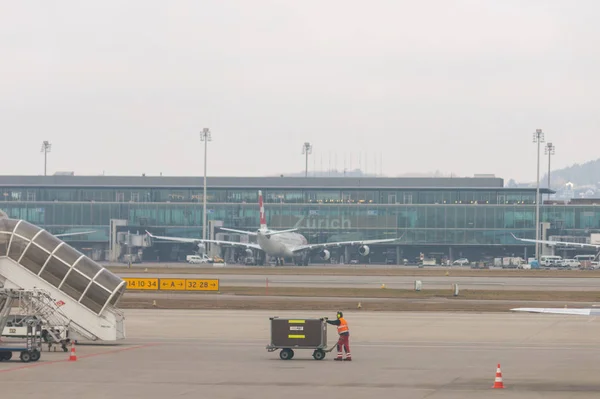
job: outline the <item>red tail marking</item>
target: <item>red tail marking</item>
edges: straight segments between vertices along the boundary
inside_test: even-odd
[[[262,193],[261,191],[259,194],[259,203],[260,219],[260,223],[261,227],[265,225],[266,225],[266,219],[264,209]]]

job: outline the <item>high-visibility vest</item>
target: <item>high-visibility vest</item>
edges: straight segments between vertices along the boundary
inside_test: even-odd
[[[340,321],[340,325],[337,328],[338,335],[339,334],[345,333],[349,332],[348,324],[344,318],[340,318],[339,321]]]

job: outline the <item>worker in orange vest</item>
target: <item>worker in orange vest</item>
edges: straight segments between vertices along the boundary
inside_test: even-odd
[[[344,360],[348,361],[352,361],[351,356],[349,348],[349,329],[347,321],[344,319],[342,311],[337,311],[337,319],[333,321],[327,320],[327,324],[336,325],[337,327],[337,331],[339,335],[339,339],[337,344],[337,348],[338,352],[337,357],[333,360],[340,361]],[[343,349],[346,353],[346,357],[343,360]]]

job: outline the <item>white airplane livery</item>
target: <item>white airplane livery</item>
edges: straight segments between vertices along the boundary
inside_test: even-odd
[[[515,308],[510,311],[518,312],[535,313],[552,314],[567,315],[590,316],[600,316],[600,309],[586,308],[587,309],[579,308]],[[542,244],[553,246],[569,246],[583,248],[593,248],[600,251],[600,245],[583,243],[565,242],[560,241],[540,240],[520,238],[511,233],[512,237],[519,241]]]
[[[544,244],[550,246],[569,246],[583,248],[593,248],[600,251],[600,245],[583,243],[568,242],[556,241],[544,240],[540,240],[520,238],[511,233],[511,234],[516,240],[525,242],[536,243]]]
[[[82,232],[65,233],[59,234],[52,234],[56,237],[63,237],[80,235],[84,235],[93,233],[96,231],[86,231]],[[8,214],[5,212],[1,210],[0,211],[0,219],[3,218],[8,218]]]
[[[535,313],[552,314],[567,315],[590,316],[600,316],[600,309],[588,308],[515,308],[510,310],[516,312]]]
[[[82,235],[94,233],[96,231],[88,231],[84,232],[78,232],[70,233],[54,234],[55,237],[65,237],[69,236]]]
[[[256,237],[257,244],[215,240],[208,240],[189,238],[159,236],[155,236],[147,231],[145,232],[154,239],[194,243],[198,244],[207,243],[213,243],[219,245],[226,245],[240,247],[247,249],[248,256],[252,254],[252,250],[261,250],[268,256],[277,258],[277,265],[283,265],[283,258],[289,258],[300,259],[302,264],[307,265],[310,253],[314,250],[320,250],[319,255],[322,260],[329,260],[331,253],[326,249],[332,247],[339,247],[349,245],[359,245],[359,253],[363,256],[369,255],[370,251],[369,244],[390,243],[397,241],[401,238],[372,240],[366,240],[348,241],[314,244],[308,244],[307,240],[302,234],[296,233],[296,228],[284,230],[272,230],[268,229],[266,221],[262,192],[259,190],[260,228],[255,232],[239,230],[220,227],[221,230],[243,234]]]

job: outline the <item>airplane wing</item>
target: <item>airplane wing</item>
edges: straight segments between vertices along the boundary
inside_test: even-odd
[[[180,242],[189,243],[211,243],[219,245],[228,245],[262,250],[258,244],[250,243],[235,242],[227,241],[202,239],[194,238],[175,237],[161,236],[156,236],[146,231],[147,234],[154,239]]]
[[[299,252],[305,250],[310,250],[320,248],[335,247],[339,247],[347,245],[364,245],[382,243],[390,243],[398,241],[403,237],[391,239],[367,240],[344,241],[340,242],[335,242],[316,244],[309,244],[298,246],[292,249],[292,252]]]
[[[54,234],[55,237],[62,237],[78,235],[90,234],[96,232],[94,231],[89,231],[85,232],[78,232],[70,233]],[[52,234],[51,232],[50,234]]]
[[[296,228],[291,228],[293,229],[280,230],[270,231],[266,234],[269,235],[275,235],[285,233],[293,232],[299,230]]]
[[[525,242],[538,243],[554,246],[560,245],[561,246],[569,246],[578,247],[582,248],[587,247],[598,249],[600,249],[600,245],[588,244],[569,242],[554,241],[542,240],[527,239],[521,238],[516,237],[513,233],[510,234],[517,240]]]
[[[252,236],[256,236],[257,234],[256,232],[246,231],[233,229],[221,227],[219,227],[220,230],[237,233],[244,234]]]
[[[220,230],[237,233],[244,234],[252,236],[256,236],[258,234],[255,232],[247,231],[232,229],[228,228],[220,227]],[[276,231],[270,231],[267,233],[263,233],[269,235],[274,235],[291,232],[293,232],[299,230],[295,228],[293,229],[282,230]]]
[[[510,311],[520,312],[535,313],[556,314],[569,315],[592,316],[600,316],[600,309],[592,309],[570,308],[572,309],[564,308],[515,308]]]

